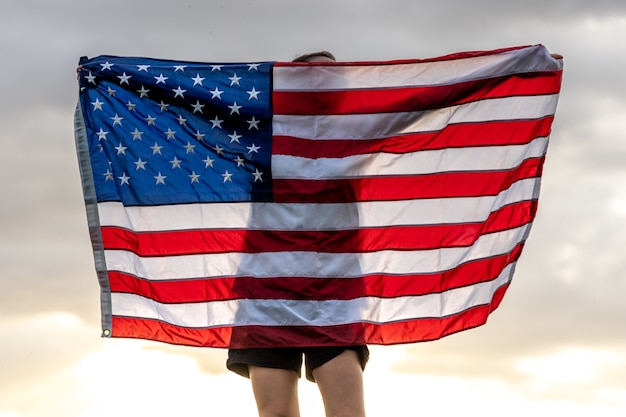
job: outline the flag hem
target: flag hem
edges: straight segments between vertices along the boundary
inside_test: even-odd
[[[110,287],[109,283],[100,223],[99,218],[95,184],[91,167],[91,159],[89,153],[85,124],[80,99],[75,110],[74,118],[75,140],[77,154],[86,210],[89,232],[92,245],[96,272],[101,292],[100,298],[101,302],[101,315],[102,337],[111,337],[112,333],[112,307]]]

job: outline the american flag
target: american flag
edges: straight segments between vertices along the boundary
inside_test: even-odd
[[[538,45],[495,50],[459,53],[433,59],[371,62],[307,63],[268,62],[250,63],[201,63],[130,57],[101,56],[81,59],[79,69],[79,101],[75,119],[77,148],[101,297],[103,336],[148,339],[177,344],[233,348],[406,343],[435,339],[483,324],[505,295],[535,216],[543,164],[561,83],[562,61],[552,58],[544,46]]]

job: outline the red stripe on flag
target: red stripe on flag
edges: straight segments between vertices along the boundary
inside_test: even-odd
[[[274,91],[272,98],[274,113],[284,115],[317,115],[364,114],[421,111],[463,104],[479,100],[514,96],[554,94],[558,92],[562,73],[557,71],[534,74],[526,74],[468,81],[449,85],[426,87],[408,87],[377,89],[329,91]]]
[[[490,313],[498,307],[508,288],[508,284],[499,288],[495,293],[490,304],[478,306],[454,315],[442,318],[429,318],[421,320],[395,322],[381,325],[365,324],[366,342],[370,344],[395,344],[437,340],[445,336],[485,324]]]
[[[138,232],[112,227],[102,227],[102,234],[104,249],[130,251],[142,257],[169,256],[236,252],[251,253],[291,251],[313,251],[331,253],[355,253],[385,250],[424,250],[448,247],[470,247],[481,235],[520,227],[532,221],[536,208],[536,201],[524,201],[509,205],[491,213],[485,222],[475,223],[406,226],[366,228],[353,230],[308,231],[214,230],[203,230],[152,232]]]
[[[504,285],[497,290],[493,297],[491,304],[477,306],[451,316],[440,318],[428,318],[380,324],[372,323],[355,323],[331,326],[243,326],[234,328],[229,326],[204,329],[182,327],[159,321],[136,318],[112,316],[112,337],[137,338],[160,341],[165,343],[204,347],[233,348],[245,348],[252,346],[263,348],[299,346],[321,346],[367,344],[381,344],[385,345],[435,340],[451,334],[483,325],[491,312],[497,308],[508,287]]]
[[[541,176],[544,157],[527,159],[514,169],[499,171],[477,172],[456,172],[406,176],[395,176],[323,180],[273,179],[275,202],[282,203],[335,203],[355,201],[388,201],[427,198],[439,198],[493,196],[508,188],[517,181]]]
[[[331,139],[317,140],[314,147],[311,140],[286,136],[274,136],[272,145],[274,154],[299,156],[312,159],[321,158],[339,158],[354,155],[381,152],[398,154],[426,150],[483,146],[511,145],[526,144],[539,137],[548,137],[554,116],[550,116],[541,119],[533,120],[496,121],[491,122],[448,125],[442,131],[416,133],[379,139],[369,139],[349,140]]]
[[[109,272],[110,287],[112,292],[137,294],[164,304],[218,301],[237,299],[291,299],[346,300],[370,296],[388,298],[404,296],[414,296],[441,292],[495,279],[508,265],[518,260],[524,244],[520,243],[508,253],[484,259],[475,260],[459,265],[452,270],[430,274],[393,275],[377,274],[354,278],[325,278],[291,277],[269,278],[239,277],[161,281],[151,281],[115,271]]]

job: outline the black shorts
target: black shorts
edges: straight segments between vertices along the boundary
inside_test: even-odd
[[[350,346],[295,348],[268,348],[246,349],[230,349],[228,353],[227,366],[228,369],[242,376],[249,378],[248,365],[252,365],[264,367],[291,370],[301,376],[302,359],[303,353],[305,357],[305,375],[308,380],[315,382],[312,373],[313,370],[334,358],[346,350],[352,350],[357,352],[362,369],[364,369],[369,357],[369,351],[366,345],[359,345],[357,346]]]

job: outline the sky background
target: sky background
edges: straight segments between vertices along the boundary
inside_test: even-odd
[[[429,1],[411,0],[245,0],[110,0],[106,2],[58,0],[0,0],[0,356],[0,417],[151,416],[253,416],[256,410],[248,380],[226,372],[224,350],[185,348],[144,341],[100,339],[99,290],[92,257],[73,138],[73,111],[77,98],[75,67],[80,56],[125,55],[200,61],[288,61],[301,53],[328,48],[341,60],[378,60],[433,57],[455,52],[541,43],[566,57],[563,86],[545,168],[539,213],[504,302],[485,326],[429,343],[389,347],[374,346],[365,377],[368,416],[462,415],[471,416],[622,416],[626,414],[626,85],[626,3],[622,0]],[[321,416],[324,411],[315,385],[303,380],[300,385],[302,417]]]

